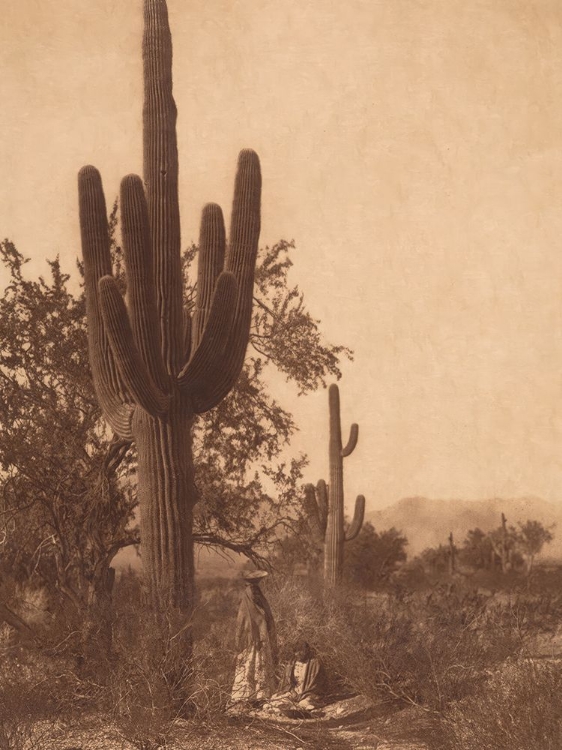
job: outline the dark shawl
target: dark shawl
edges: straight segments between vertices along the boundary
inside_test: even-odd
[[[307,663],[301,688],[302,692],[299,694],[302,698],[314,695],[318,697],[323,697],[326,695],[327,687],[326,675],[321,662],[318,658],[312,656]],[[296,685],[294,678],[293,672],[295,665],[294,659],[287,664],[279,691],[282,692],[287,692],[294,689]]]
[[[277,661],[277,643],[276,630],[270,606],[258,585],[249,584],[243,593],[238,610],[236,630],[236,646],[239,653],[251,646],[255,646],[259,650],[269,641],[275,665]]]

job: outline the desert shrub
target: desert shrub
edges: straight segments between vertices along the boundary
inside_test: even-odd
[[[487,610],[482,597],[459,594],[445,590],[433,592],[432,596],[380,594],[366,598],[357,592],[349,591],[322,598],[303,583],[285,581],[272,590],[271,598],[278,625],[282,654],[286,657],[295,636],[305,637],[315,648],[340,688],[362,693],[376,700],[391,700],[421,706],[431,712],[442,712],[449,704],[477,691],[486,679],[486,672],[520,649],[521,643],[519,635],[509,621],[504,622],[496,613]]]
[[[377,701],[418,706],[429,714],[445,716],[451,738],[469,731],[471,716],[483,711],[498,690],[505,705],[518,698],[499,683],[503,662],[526,652],[530,636],[542,630],[554,630],[560,618],[560,599],[543,593],[514,592],[488,597],[450,584],[412,593],[403,588],[370,594],[349,588],[324,596],[317,580],[273,575],[262,584],[276,619],[281,667],[291,658],[295,638],[306,638],[319,654],[332,678],[332,695],[362,693]],[[188,631],[193,635],[193,659],[187,663],[166,633],[174,633],[174,623],[149,617],[139,577],[128,573],[115,585],[113,651],[94,674],[82,670],[76,660],[81,623],[55,616],[42,634],[42,646],[31,649],[18,642],[6,642],[0,686],[0,717],[19,716],[12,730],[20,735],[28,724],[61,715],[70,720],[92,714],[104,715],[134,748],[164,748],[180,718],[188,718],[191,726],[217,726],[229,701],[235,661],[235,622],[242,585],[240,581],[199,581],[198,603]],[[540,712],[547,703],[549,684],[554,690],[553,675],[540,673],[537,685],[544,695],[532,710]],[[520,692],[531,691],[531,678],[524,684],[524,667],[520,667]],[[12,744],[0,744],[0,750],[12,750]]]
[[[193,656],[190,662],[185,661],[182,650],[174,647],[174,623],[152,617],[144,605],[141,581],[137,576],[127,575],[116,586],[113,646],[113,666],[95,703],[111,720],[124,739],[142,750],[163,747],[174,733],[176,724],[185,718],[195,722],[218,721],[228,702],[233,674],[235,622],[239,596],[237,588],[227,581],[200,581],[198,602],[189,629],[193,639]]]
[[[505,663],[490,675],[477,694],[469,697],[449,708],[445,721],[448,737],[447,747],[456,750],[558,750],[562,745],[562,705],[560,698],[562,687],[562,671],[557,663],[537,662],[522,659]]]
[[[194,635],[195,639],[194,660],[195,677],[194,684],[194,704],[200,716],[215,715],[225,707],[229,700],[233,677],[236,652],[235,643],[236,618],[242,587],[240,583],[219,580],[203,582],[200,587],[199,598],[194,617]]]
[[[0,750],[39,750],[41,746],[41,733],[36,732],[36,727],[42,723],[48,723],[58,716],[61,708],[65,704],[70,693],[70,685],[65,672],[61,672],[53,662],[38,650],[17,644],[5,646],[0,650],[0,661],[2,665],[0,672]]]
[[[272,606],[277,626],[281,666],[290,659],[294,642],[299,636],[307,639],[320,655],[333,679],[333,692],[360,692],[378,700],[397,700],[441,713],[450,703],[476,692],[486,679],[487,671],[522,649],[525,635],[538,627],[537,611],[549,606],[545,602],[539,608],[536,597],[491,598],[445,586],[434,588],[430,595],[420,592],[409,594],[402,590],[366,596],[351,588],[324,599],[317,581],[290,577],[273,576],[262,584]],[[147,617],[139,618],[140,589],[118,596],[115,629],[115,660],[109,693],[111,710],[122,718],[128,716],[134,725],[142,724],[141,713],[155,722],[157,715],[173,721],[173,686],[168,678],[171,673],[185,676],[189,684],[188,700],[191,714],[203,719],[220,714],[228,702],[235,658],[234,631],[241,584],[222,580],[200,582],[199,600],[193,620],[194,648],[192,665],[173,665],[173,649],[157,650],[160,637]]]

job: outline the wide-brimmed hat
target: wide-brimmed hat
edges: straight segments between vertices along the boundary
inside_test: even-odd
[[[245,581],[252,582],[257,581],[268,576],[268,572],[264,570],[255,570],[257,571],[246,572],[242,573],[242,577]]]

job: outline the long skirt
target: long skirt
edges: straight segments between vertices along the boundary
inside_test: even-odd
[[[248,647],[237,656],[231,698],[232,702],[245,701],[261,701],[270,698],[274,691],[275,676],[271,648],[268,642],[259,648],[254,645]]]

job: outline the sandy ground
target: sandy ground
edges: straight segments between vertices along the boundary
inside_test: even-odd
[[[338,724],[333,722],[296,721],[276,723],[255,716],[239,717],[232,719],[222,718],[214,725],[179,720],[166,737],[131,736],[131,730],[126,732],[127,736],[116,727],[108,727],[99,716],[68,725],[36,727],[35,744],[29,746],[36,750],[312,750],[432,750],[431,736],[434,730],[428,716],[417,710],[406,709],[402,711],[374,710],[371,716]]]

